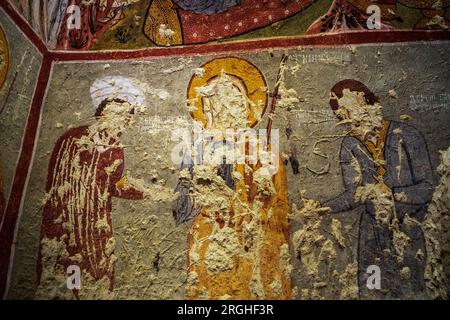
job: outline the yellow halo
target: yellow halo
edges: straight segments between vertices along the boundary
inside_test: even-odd
[[[267,107],[268,97],[267,88],[267,84],[261,72],[251,63],[241,58],[229,57],[213,59],[201,67],[204,71],[202,77],[195,75],[191,78],[188,88],[187,94],[187,98],[191,107],[195,107],[195,111],[191,111],[191,116],[206,127],[207,119],[204,113],[203,100],[196,94],[196,88],[208,85],[210,80],[220,75],[222,71],[229,75],[239,78],[245,86],[248,98],[254,105],[250,110],[248,118],[249,127],[254,127],[262,117]]]
[[[6,37],[6,36],[3,30],[0,25],[0,56],[1,54],[0,61],[1,61],[0,68],[0,89],[2,88],[6,80],[7,75],[9,67],[9,52],[8,43]]]

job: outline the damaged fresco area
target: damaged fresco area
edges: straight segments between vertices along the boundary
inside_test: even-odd
[[[371,31],[367,21],[374,11],[371,6],[376,5],[380,14],[379,30],[387,32],[394,30],[440,30],[447,33],[450,25],[449,0],[385,0],[381,1],[361,0],[182,0],[95,0],[91,1],[79,0],[8,0],[40,36],[51,50],[86,50],[131,49],[199,44],[218,41],[228,41],[284,37],[360,31]]]
[[[17,237],[8,298],[129,299],[448,299],[449,264],[448,213],[449,135],[448,122],[449,44],[439,43],[422,45],[354,46],[337,48],[276,50],[230,55],[153,59],[130,62],[55,63],[45,103],[38,144]],[[67,269],[75,265],[81,270],[81,288],[67,289]],[[234,135],[223,143],[230,131],[257,129],[270,136],[250,135],[243,140]],[[381,270],[381,288],[368,288],[373,265]],[[254,159],[235,150],[248,150],[257,145],[259,159]],[[224,159],[232,153],[237,157],[231,164]]]
[[[33,94],[42,58],[35,48],[26,39],[9,19],[5,15],[0,15],[0,135],[2,138],[0,140],[0,224],[3,219],[3,215],[7,202],[12,184],[15,167],[21,147],[22,139]]]

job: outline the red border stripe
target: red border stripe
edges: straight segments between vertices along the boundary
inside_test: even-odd
[[[50,76],[52,62],[49,58],[44,58],[40,71],[36,88],[28,117],[20,154],[18,161],[8,202],[5,213],[4,220],[0,234],[0,297],[3,297],[6,290],[8,275],[8,271],[10,263],[12,245],[17,221],[18,220],[22,197],[24,196],[25,186],[31,165],[35,143],[35,138],[38,132],[39,119],[47,86]]]

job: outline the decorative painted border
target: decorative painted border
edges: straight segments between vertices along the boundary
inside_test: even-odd
[[[17,163],[11,189],[6,207],[4,218],[0,232],[0,296],[4,298],[9,280],[9,270],[13,260],[14,246],[14,241],[18,227],[18,222],[22,209],[24,197],[32,165],[33,156],[37,145],[38,131],[40,124],[41,112],[49,81],[51,74],[52,62],[49,58],[45,56],[41,66],[24,133],[20,154]]]
[[[370,44],[420,42],[450,41],[450,31],[422,30],[364,31],[342,33],[302,36],[227,42],[215,42],[207,44],[179,46],[175,47],[142,49],[138,50],[67,52],[49,50],[41,39],[23,18],[7,0],[0,0],[0,7],[6,13],[44,57],[40,70],[28,117],[20,153],[15,172],[12,186],[6,208],[5,216],[0,233],[0,297],[6,298],[14,250],[14,241],[17,231],[24,198],[39,134],[42,109],[51,75],[53,63],[64,62],[132,60],[140,59],[227,53],[243,51],[250,52],[265,49],[286,49],[298,47],[336,47],[361,44]]]

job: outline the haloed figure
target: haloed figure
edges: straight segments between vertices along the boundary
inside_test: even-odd
[[[136,106],[144,104],[143,92],[135,86],[131,80],[121,77],[107,77],[94,83],[90,91],[96,107],[94,124],[71,129],[59,138],[54,147],[50,160],[46,188],[46,196],[44,205],[38,266],[39,296],[46,297],[50,295],[57,298],[67,294],[66,280],[68,266],[77,266],[81,271],[81,290],[73,290],[76,297],[92,297],[84,288],[99,289],[97,293],[108,295],[113,288],[114,265],[116,258],[114,254],[114,242],[111,217],[112,197],[118,197],[128,199],[143,199],[144,194],[133,187],[128,179],[122,176],[124,168],[124,152],[119,139],[131,120]]]
[[[345,191],[334,199],[324,203],[324,207],[330,207],[333,213],[337,213],[353,209],[363,204],[365,208],[360,221],[358,255],[359,274],[358,279],[361,298],[375,297],[380,298],[420,298],[424,291],[424,273],[426,258],[424,236],[420,226],[433,193],[433,175],[426,143],[420,132],[410,125],[400,122],[383,119],[382,107],[377,97],[363,84],[354,80],[343,80],[335,85],[331,91],[330,105],[342,124],[348,124],[351,129],[350,134],[343,139],[340,151],[340,161]],[[367,270],[370,265],[377,265],[381,271],[381,290],[367,290]]]
[[[266,164],[259,161],[255,163],[246,158],[244,163],[230,162],[223,162],[222,154],[234,152],[232,140],[223,141],[225,131],[230,130],[248,129],[256,125],[264,113],[267,101],[266,84],[262,75],[256,67],[244,60],[236,58],[223,58],[212,60],[202,67],[205,71],[203,77],[193,76],[188,92],[196,110],[192,112],[192,117],[206,128],[205,132],[217,133],[204,138],[206,146],[197,149],[192,157],[186,157],[182,165],[183,171],[177,187],[179,198],[173,214],[177,223],[182,223],[193,219],[188,239],[189,248],[187,298],[195,299],[289,299],[292,295],[289,254],[289,237],[287,185],[284,165],[280,159],[277,173],[270,173]]]
[[[6,200],[4,194],[4,186],[2,173],[3,173],[2,167],[0,162],[0,226],[3,218],[4,210],[6,210]]]

